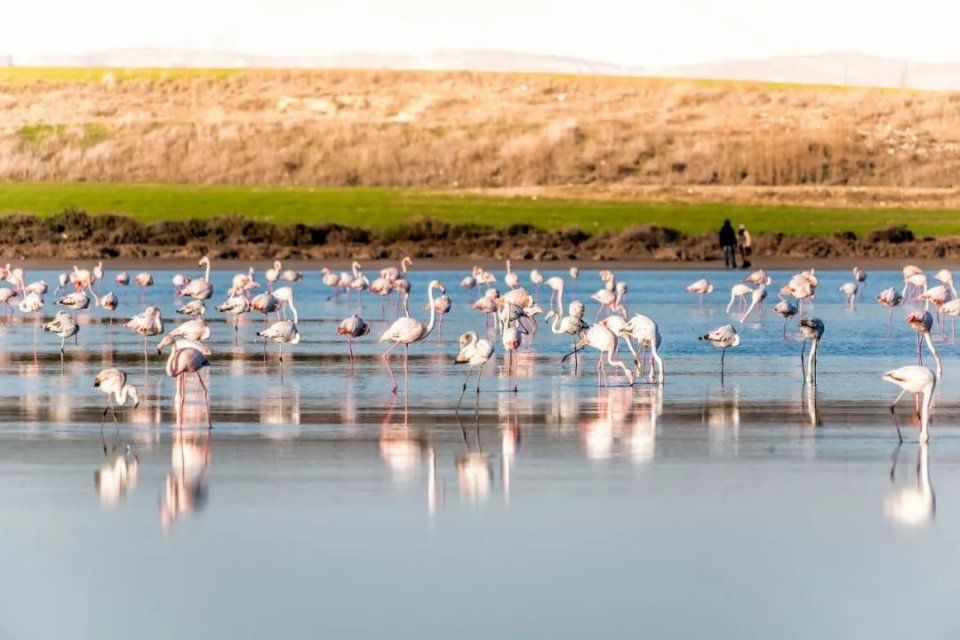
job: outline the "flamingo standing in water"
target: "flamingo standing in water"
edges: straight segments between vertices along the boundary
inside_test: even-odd
[[[922,360],[921,341],[925,341],[936,363],[936,372],[938,377],[942,376],[942,369],[940,357],[933,343],[930,333],[933,326],[933,318],[929,311],[914,311],[907,316],[906,322],[911,328],[917,332],[917,347],[918,363],[922,366]]]
[[[198,261],[198,266],[205,266],[205,273],[204,277],[198,277],[193,279],[180,289],[181,296],[189,297],[199,301],[210,299],[213,294],[213,287],[210,278],[210,272],[211,268],[209,256],[204,256]]]
[[[951,294],[951,298],[955,299],[959,297],[955,288],[952,272],[946,269],[942,269],[934,275],[934,278],[949,288]]]
[[[222,313],[230,313],[233,317],[233,322],[235,330],[235,345],[238,340],[239,323],[240,316],[249,312],[250,308],[250,301],[244,295],[234,295],[215,308]]]
[[[43,331],[53,333],[61,338],[61,344],[60,349],[61,355],[64,351],[64,346],[66,338],[78,336],[79,331],[79,324],[70,314],[65,311],[58,311],[54,319],[43,325]]]
[[[506,302],[498,312],[498,318],[501,336],[501,342],[506,352],[506,362],[508,385],[511,374],[514,374],[514,394],[519,390],[516,381],[516,353],[522,342],[522,338],[527,332],[520,323],[518,315],[514,311],[514,307],[510,302]]]
[[[130,281],[130,277],[128,271],[122,271],[116,276],[115,281],[117,285],[124,286],[128,286]]]
[[[955,341],[955,323],[956,317],[960,316],[960,298],[954,298],[944,303],[939,310],[942,315],[951,317],[951,339]]]
[[[921,395],[920,410],[921,429],[919,439],[922,444],[929,441],[928,427],[933,393],[936,385],[937,377],[929,368],[916,365],[908,365],[887,372],[883,375],[883,379],[899,386],[902,390],[890,407],[891,414],[895,414],[895,405],[906,392]],[[899,439],[903,441],[899,426],[895,423]]]
[[[8,312],[12,309],[10,302],[13,298],[17,297],[18,294],[16,290],[4,287],[5,288],[0,288],[0,304],[4,304],[4,317],[6,317]]]
[[[761,284],[751,291],[751,304],[740,318],[740,322],[743,323],[747,317],[751,314],[754,308],[760,305],[760,314],[763,315],[763,308],[762,304],[767,296],[767,292],[766,285]]]
[[[723,380],[724,374],[724,356],[727,349],[739,346],[741,339],[732,325],[728,324],[714,329],[703,336],[698,337],[699,340],[707,341],[717,348],[721,350],[721,381]]]
[[[859,288],[857,282],[847,282],[839,287],[839,291],[845,295],[845,305],[851,309],[855,308],[854,307]]]
[[[273,341],[279,344],[279,361],[283,363],[283,355],[282,350],[283,344],[299,344],[301,339],[300,333],[298,327],[298,313],[294,303],[294,298],[291,290],[285,304],[289,305],[293,315],[293,320],[286,319],[280,320],[275,322],[267,328],[257,332],[257,336]]]
[[[530,272],[529,276],[531,283],[535,285],[534,297],[533,295],[535,301],[538,296],[540,286],[544,281],[544,277],[538,269],[534,269]]]
[[[107,395],[108,399],[107,405],[104,409],[101,420],[101,430],[108,411],[112,411],[114,420],[117,421],[117,417],[114,404],[122,406],[127,402],[128,398],[132,401],[134,409],[138,407],[140,400],[136,387],[127,383],[127,376],[125,372],[115,368],[110,368],[101,371],[95,378],[93,386]]]
[[[744,309],[747,307],[745,297],[753,293],[753,289],[747,285],[738,283],[738,284],[733,285],[731,289],[730,300],[726,308],[726,313],[729,314],[734,304],[735,300],[739,299],[740,309]]]
[[[867,277],[867,273],[863,270],[857,266],[855,266],[852,271],[854,276],[854,280],[858,286],[858,290],[861,294],[865,290]]]
[[[125,325],[125,327],[131,329],[143,337],[144,347],[144,358],[147,359],[147,338],[163,333],[164,326],[159,308],[153,306],[149,306],[142,312],[132,317]]]
[[[706,278],[702,278],[695,281],[686,287],[686,291],[689,293],[698,294],[701,307],[703,303],[704,296],[713,292],[714,287]]]
[[[203,342],[209,339],[211,332],[209,327],[202,318],[197,318],[183,322],[167,333],[169,338],[183,338],[199,342]]]
[[[560,276],[554,276],[547,279],[545,283],[551,290],[551,294],[549,306],[552,310],[555,297],[557,300],[557,315],[563,315],[563,303],[564,281]]]
[[[604,355],[609,366],[622,369],[631,387],[634,383],[634,376],[625,363],[615,357],[617,353],[618,340],[617,336],[613,331],[602,324],[593,324],[577,343],[577,349],[581,350],[587,346],[597,349],[599,353],[597,369],[598,375],[598,385],[609,386],[605,370]],[[567,354],[565,358],[574,354]]]
[[[460,397],[458,401],[457,408],[461,406],[471,372],[474,368],[478,368],[476,392],[479,397],[483,367],[490,359],[494,352],[494,345],[485,339],[480,339],[476,333],[471,331],[461,335],[459,340],[460,350],[455,359],[455,364],[468,364],[467,373],[463,383]]]
[[[167,335],[157,348],[158,353],[161,353],[164,346],[171,345],[171,351],[165,367],[166,375],[177,380],[178,423],[182,429],[185,397],[185,376],[190,373],[194,373],[202,389],[205,401],[208,429],[212,429],[209,394],[208,389],[199,371],[210,365],[207,356],[211,351],[200,343],[182,338],[172,338]]]
[[[784,320],[783,327],[783,337],[786,338],[786,324],[788,319],[794,316],[798,313],[797,307],[787,300],[781,297],[780,300],[774,308],[774,312],[781,316]]]
[[[405,316],[397,319],[379,338],[379,342],[390,342],[394,343],[384,352],[382,357],[387,366],[393,384],[392,393],[396,394],[398,386],[392,370],[389,357],[392,350],[400,345],[404,345],[404,370],[407,371],[409,345],[422,341],[433,331],[436,319],[436,309],[434,303],[434,289],[446,293],[443,284],[436,280],[432,280],[428,286],[428,301],[430,312],[428,325],[424,326],[419,320]]]
[[[876,296],[876,300],[882,305],[890,309],[888,321],[888,325],[892,331],[892,321],[894,308],[903,305],[905,300],[904,296],[898,291],[892,287],[882,291]]]
[[[642,376],[646,358],[645,349],[650,348],[650,371],[649,380],[653,381],[657,368],[659,372],[658,381],[661,385],[664,380],[664,374],[663,363],[659,353],[661,338],[657,323],[652,319],[641,314],[636,314],[617,332],[624,338],[634,357],[638,375]],[[638,347],[644,350],[643,363],[632,346],[631,338],[637,340]]]
[[[800,320],[799,325],[804,338],[801,349],[801,364],[803,370],[804,360],[804,351],[808,340],[812,343],[804,373],[806,382],[816,384],[816,369],[819,346],[825,327],[824,323],[818,318],[807,317]]]
[[[103,295],[100,299],[100,304],[102,308],[110,313],[110,325],[112,326],[114,322],[114,314],[119,302],[118,297],[111,291]]]
[[[361,337],[368,334],[372,328],[359,316],[354,314],[339,323],[336,334],[348,336],[348,349],[351,362],[355,361],[352,349],[352,343],[354,338]]]
[[[589,325],[582,319],[582,315],[579,317],[572,315],[568,315],[561,318],[553,309],[547,312],[544,319],[547,323],[553,320],[551,327],[552,333],[556,335],[565,334],[572,336],[574,353],[575,372],[578,366],[577,349],[577,342],[584,332],[589,329]]]

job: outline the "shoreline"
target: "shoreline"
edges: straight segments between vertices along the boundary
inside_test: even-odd
[[[960,258],[928,259],[885,258],[761,258],[754,261],[749,269],[737,268],[737,272],[749,272],[757,269],[774,270],[799,270],[811,268],[826,270],[849,270],[856,266],[866,270],[898,270],[908,264],[914,264],[925,270],[944,268],[960,271]],[[722,260],[681,262],[646,259],[624,260],[557,260],[551,261],[511,260],[513,269],[526,271],[535,268],[546,271],[564,271],[575,265],[585,271],[605,269],[617,270],[658,271],[725,272]],[[111,271],[130,271],[169,270],[188,271],[198,269],[197,260],[178,258],[159,258],[137,259],[103,259],[104,266]],[[414,260],[412,270],[449,271],[469,271],[474,265],[490,270],[503,270],[505,261],[501,259],[422,258]],[[75,265],[86,268],[100,261],[92,259],[70,259],[37,258],[10,261],[14,265],[28,269],[51,270],[70,270]],[[335,271],[349,270],[353,259],[282,259],[283,267],[304,271],[318,271],[325,267]],[[267,259],[212,259],[212,271],[242,271],[252,266],[258,273],[271,267],[274,261]],[[389,266],[397,266],[399,261],[391,259],[361,259],[362,266],[368,273]]]

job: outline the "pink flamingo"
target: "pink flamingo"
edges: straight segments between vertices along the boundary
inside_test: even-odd
[[[361,337],[368,334],[372,328],[359,316],[354,314],[339,323],[336,334],[348,336],[348,349],[351,362],[355,361],[352,349],[352,343],[354,338]]]
[[[405,316],[397,319],[379,338],[379,342],[392,342],[393,344],[384,352],[382,357],[387,366],[392,382],[392,393],[396,394],[398,386],[390,364],[390,352],[399,345],[404,345],[404,370],[407,371],[409,346],[415,343],[423,341],[434,330],[436,318],[436,309],[434,303],[434,289],[438,290],[445,294],[445,288],[438,280],[432,280],[428,286],[428,302],[430,311],[429,322],[425,327],[419,320]]]

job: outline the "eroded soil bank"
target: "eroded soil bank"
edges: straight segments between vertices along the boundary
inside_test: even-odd
[[[397,259],[401,257],[468,260],[505,259],[547,261],[655,261],[669,264],[712,261],[719,255],[715,234],[688,235],[663,227],[631,227],[619,233],[589,234],[580,230],[544,231],[528,225],[517,225],[504,229],[472,225],[457,225],[426,219],[415,220],[392,229],[374,230],[330,224],[284,226],[232,217],[144,224],[123,216],[102,215],[91,216],[81,211],[68,211],[52,217],[14,215],[0,218],[0,248],[5,259],[193,259],[207,253],[218,259],[260,260],[265,259]],[[846,259],[947,259],[960,257],[960,237],[917,238],[905,227],[877,231],[860,238],[848,232],[822,237],[811,237],[759,234],[755,238],[755,259]]]

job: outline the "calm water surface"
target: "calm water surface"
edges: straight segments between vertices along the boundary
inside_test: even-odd
[[[413,273],[412,313],[421,318],[428,279],[441,279],[455,303],[441,330],[411,349],[407,376],[396,359],[401,392],[394,398],[375,338],[386,326],[377,297],[330,300],[317,272],[296,286],[303,342],[286,352],[282,373],[273,344],[265,350],[255,337],[260,318],[244,318],[238,333],[211,307],[213,433],[200,427],[204,415],[191,382],[185,430],[174,428],[173,387],[153,349],[145,363],[141,338],[96,311],[85,313],[78,347],[70,345],[61,360],[57,340],[18,314],[0,326],[0,542],[7,578],[0,589],[0,637],[369,637],[885,637],[956,637],[954,581],[960,572],[960,361],[950,336],[939,340],[946,376],[937,389],[931,445],[921,452],[905,400],[901,419],[908,441],[899,448],[888,406],[899,390],[881,380],[882,371],[915,361],[915,337],[898,309],[888,336],[887,311],[872,301],[881,288],[901,283],[900,272],[871,272],[863,301],[851,311],[837,289],[851,274],[824,272],[812,313],[826,322],[817,389],[803,387],[796,322],[788,323],[786,339],[770,298],[763,321],[737,325],[744,343],[727,354],[725,382],[719,381],[719,352],[695,337],[727,321],[724,292],[743,274],[707,273],[718,289],[702,307],[682,288],[700,275],[687,272],[619,272],[630,288],[626,304],[660,322],[667,384],[597,389],[593,355],[577,371],[559,362],[571,340],[542,331],[519,359],[519,393],[510,393],[499,361],[488,369],[478,401],[470,393],[461,413],[453,412],[464,371],[451,363],[460,332],[485,326],[470,306],[477,294],[458,288],[463,272]],[[120,410],[121,425],[99,430],[104,397],[91,386],[95,374],[106,366],[122,367],[145,396],[139,409]],[[155,272],[156,284],[142,301],[135,287],[118,288],[123,319],[150,303],[160,305],[171,327],[176,322],[170,272]],[[354,311],[375,322],[372,334],[356,342],[352,367],[335,324]],[[601,285],[595,273],[584,272],[565,299],[586,298]],[[215,302],[221,299],[232,274],[217,271]],[[56,282],[56,273],[31,272],[30,278]],[[773,272],[775,291],[790,274]]]

